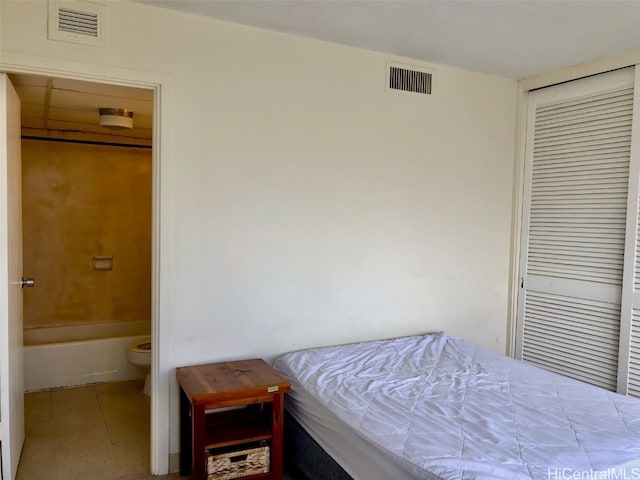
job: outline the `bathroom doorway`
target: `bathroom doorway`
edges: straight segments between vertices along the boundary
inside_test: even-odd
[[[9,74],[22,104],[22,134],[24,275],[35,277],[35,288],[24,291],[25,390],[42,392],[60,388],[85,388],[106,382],[141,382],[145,372],[128,361],[127,347],[152,335],[152,159],[153,91],[142,89],[36,75]],[[132,129],[118,122],[118,130],[101,125],[100,107],[133,110]],[[149,439],[147,430],[146,447],[147,452],[146,470],[149,471]],[[142,386],[138,392],[129,388],[119,390],[142,395]]]

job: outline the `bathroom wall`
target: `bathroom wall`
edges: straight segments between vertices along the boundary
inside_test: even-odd
[[[23,140],[23,223],[25,276],[36,278],[36,288],[24,290],[24,329],[61,325],[122,322],[150,320],[151,210],[151,149],[32,140]],[[113,256],[113,268],[109,271],[96,271],[93,267],[93,256]]]

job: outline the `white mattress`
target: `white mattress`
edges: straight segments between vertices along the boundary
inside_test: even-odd
[[[286,354],[275,361],[275,367],[292,382],[287,408],[312,437],[355,479],[381,480],[417,478],[434,479],[532,479],[604,478],[640,479],[640,400],[620,395],[558,375],[492,352],[447,334],[428,335],[313,349]]]

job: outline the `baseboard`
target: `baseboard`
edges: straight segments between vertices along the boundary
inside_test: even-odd
[[[176,453],[170,453],[169,456],[169,472],[171,473],[178,472],[179,470],[180,457],[178,452]]]

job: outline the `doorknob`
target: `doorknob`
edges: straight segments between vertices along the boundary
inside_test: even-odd
[[[21,280],[21,287],[24,288],[33,288],[35,285],[35,279],[33,278],[24,278],[24,276]]]

